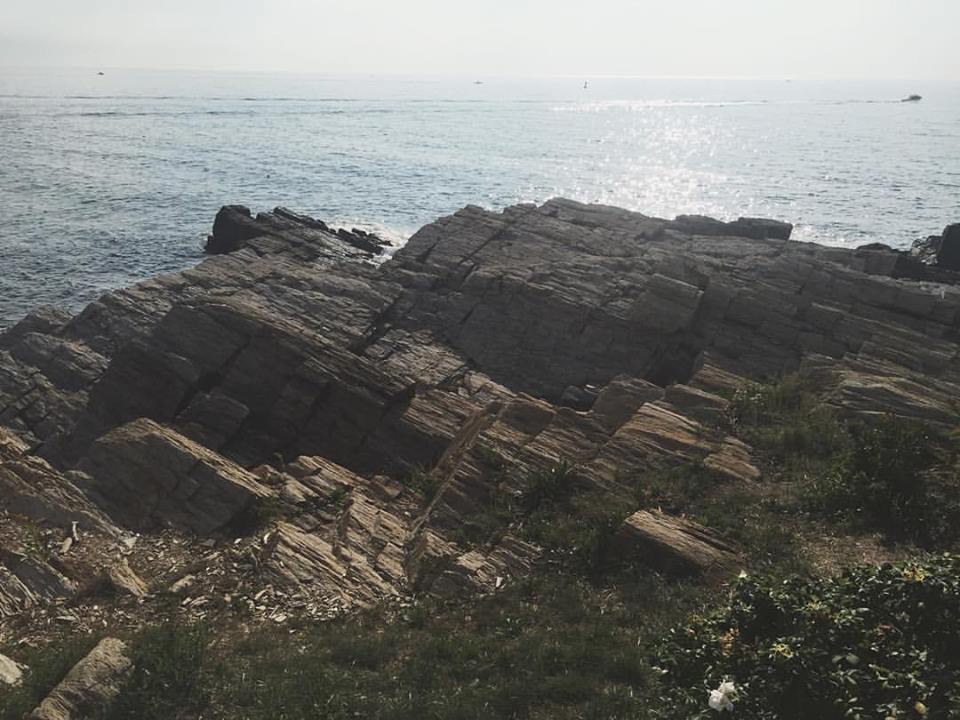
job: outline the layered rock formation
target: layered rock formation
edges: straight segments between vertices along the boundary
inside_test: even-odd
[[[883,249],[845,250],[790,241],[788,224],[750,219],[726,223],[688,216],[669,221],[614,208],[555,200],[495,213],[471,206],[422,228],[393,258],[380,263],[381,243],[368,235],[332,231],[323,223],[281,209],[252,218],[246,208],[226,207],[218,216],[207,248],[216,254],[194,268],[108,293],[74,317],[48,308],[35,312],[0,337],[0,462],[0,637],[62,616],[67,599],[82,605],[86,580],[121,562],[113,582],[131,604],[172,588],[185,610],[200,613],[213,604],[241,604],[278,622],[294,613],[323,617],[418,590],[440,594],[491,591],[530,571],[541,553],[509,524],[490,534],[485,519],[498,497],[523,498],[537,478],[566,462],[575,490],[626,494],[650,470],[688,463],[703,464],[719,482],[752,483],[760,477],[750,448],[721,429],[728,398],[742,385],[800,370],[816,380],[839,411],[867,417],[892,412],[944,427],[956,425],[960,369],[960,289],[957,275]],[[632,561],[689,573],[737,566],[736,548],[685,520],[644,511],[630,517],[621,535]],[[30,545],[39,532],[45,552]]]

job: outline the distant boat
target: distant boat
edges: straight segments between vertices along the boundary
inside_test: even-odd
[[[479,80],[475,81],[474,82],[475,85],[480,85],[484,84],[484,82]]]
[[[98,76],[104,76],[105,73],[101,71],[99,73],[98,71]]]
[[[583,89],[588,89],[588,83],[589,82],[585,81],[583,87]]]
[[[917,94],[912,94],[902,99],[901,102],[917,102],[922,100],[922,96]]]

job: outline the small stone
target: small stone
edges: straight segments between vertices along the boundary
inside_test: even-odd
[[[115,592],[128,595],[140,599],[146,596],[148,589],[146,584],[130,567],[127,561],[124,557],[108,569],[105,575],[104,579]]]
[[[4,655],[0,654],[0,685],[17,686],[21,684],[23,676],[23,672],[26,668],[8,657]]]
[[[184,576],[172,584],[169,589],[169,592],[176,595],[186,595],[194,585],[197,579],[195,575],[189,574]]]

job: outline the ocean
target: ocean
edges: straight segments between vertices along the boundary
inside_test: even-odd
[[[103,70],[48,71],[0,69],[0,254],[0,328],[35,307],[50,304],[76,309],[106,290],[196,263],[217,209],[236,202],[260,211],[282,205],[338,225],[371,229],[399,242],[425,223],[470,203],[493,208],[558,196],[617,205],[660,217],[695,212],[730,220],[742,215],[774,217],[796,223],[794,239],[849,246],[880,241],[901,248],[960,219],[960,84],[935,83],[617,78],[424,78]],[[919,104],[898,102],[912,92],[925,96]]]

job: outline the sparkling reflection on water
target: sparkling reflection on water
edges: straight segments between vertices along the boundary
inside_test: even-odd
[[[403,237],[436,217],[472,202],[494,208],[558,195],[617,205],[660,216],[699,212],[727,219],[749,214],[782,218],[797,223],[796,239],[845,245],[879,241],[902,247],[960,217],[960,86],[703,80],[593,79],[584,91],[581,79],[528,80],[381,78],[108,71],[103,78],[88,70],[51,74],[13,70],[0,75],[0,211],[4,271],[0,277],[0,326],[43,303],[79,307],[103,290],[194,263],[218,206],[239,201],[259,211],[281,204],[335,223],[368,227]],[[925,95],[924,102],[901,104],[896,100],[913,91]]]

